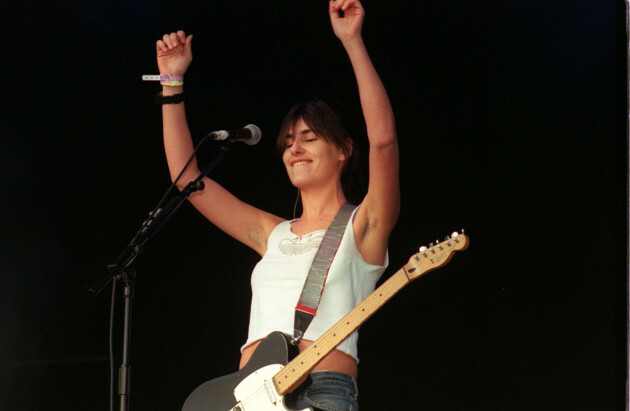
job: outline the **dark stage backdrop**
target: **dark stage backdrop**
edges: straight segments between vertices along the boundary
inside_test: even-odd
[[[399,1],[365,1],[364,39],[395,107],[401,152],[402,213],[390,243],[391,266],[385,279],[421,246],[463,227],[471,238],[470,248],[444,267],[411,284],[360,329],[360,382],[362,410],[417,409],[440,410],[623,410],[626,367],[626,186],[627,178],[625,24],[622,2],[573,0],[511,2]],[[186,78],[188,118],[196,141],[212,130],[258,124],[265,134],[260,145],[238,148],[213,171],[213,177],[245,201],[290,219],[295,197],[273,146],[280,122],[292,103],[318,96],[332,101],[363,148],[367,145],[353,74],[343,50],[329,27],[326,1],[236,2],[143,0],[16,3],[3,7],[2,44],[3,88],[0,151],[2,170],[0,212],[0,407],[4,410],[107,410],[109,384],[108,341],[109,289],[94,298],[86,290],[129,241],[170,183],[162,148],[160,108],[152,101],[158,85],[140,82],[141,74],[155,74],[154,43],[163,33],[181,28],[194,34],[194,62]],[[258,255],[218,231],[186,203],[146,250],[139,262],[132,330],[132,410],[176,410],[200,382],[235,371],[247,330],[250,294],[249,277]],[[218,147],[208,145],[200,155],[202,163],[210,161]],[[115,333],[116,369],[120,363],[121,335]],[[119,331],[122,304],[118,296],[116,318]]]

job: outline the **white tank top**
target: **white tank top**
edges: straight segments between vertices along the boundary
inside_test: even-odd
[[[309,269],[326,230],[315,231],[300,237],[291,232],[291,221],[284,221],[276,226],[269,237],[265,255],[254,268],[251,279],[252,297],[248,338],[241,350],[275,330],[293,335],[295,308],[301,294]],[[332,263],[317,313],[304,335],[305,340],[315,340],[325,332],[373,291],[376,283],[388,265],[388,254],[382,267],[365,262],[356,246],[352,222],[356,213],[356,208],[347,226],[338,251]],[[358,333],[355,331],[336,348],[358,360],[357,349]]]

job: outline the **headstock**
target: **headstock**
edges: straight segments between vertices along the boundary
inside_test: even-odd
[[[443,266],[452,258],[455,252],[464,250],[468,247],[469,239],[463,232],[461,234],[456,232],[446,237],[444,241],[435,244],[431,243],[429,247],[420,247],[419,252],[411,257],[408,263],[404,266],[407,276],[412,280],[430,271]]]

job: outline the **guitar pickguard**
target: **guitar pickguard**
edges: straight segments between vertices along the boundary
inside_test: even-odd
[[[248,375],[234,390],[234,396],[244,411],[249,409],[262,411],[267,410],[286,410],[282,396],[278,394],[271,380],[274,375],[284,367],[279,364],[272,364],[259,369],[253,373]]]

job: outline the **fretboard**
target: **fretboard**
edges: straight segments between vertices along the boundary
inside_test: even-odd
[[[299,386],[307,374],[330,352],[380,308],[410,281],[403,267],[392,276],[376,290],[360,303],[294,359],[272,378],[278,393],[282,395],[291,392]]]

